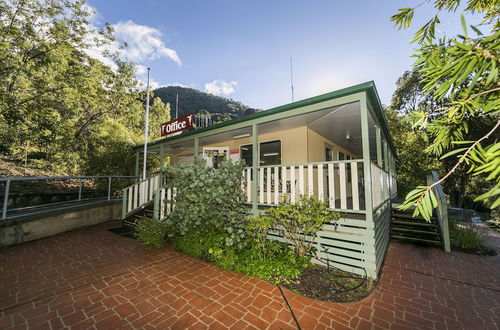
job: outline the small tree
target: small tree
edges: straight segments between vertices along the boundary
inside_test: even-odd
[[[294,247],[294,251],[297,255],[302,256],[306,255],[312,248],[314,244],[316,235],[324,223],[328,223],[339,218],[339,213],[330,211],[327,203],[320,201],[313,197],[309,197],[301,195],[298,202],[288,203],[286,197],[277,207],[268,209],[265,214],[261,215],[252,221],[255,224],[253,228],[259,242],[263,242],[267,234],[268,230],[273,229],[278,230],[282,236],[288,240]]]

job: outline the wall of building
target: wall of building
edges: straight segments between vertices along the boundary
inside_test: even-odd
[[[265,142],[279,140],[281,141],[281,162],[283,165],[288,164],[294,164],[326,161],[325,156],[325,143],[333,147],[333,158],[335,161],[338,157],[338,150],[354,158],[360,157],[345,149],[305,126],[291,129],[275,131],[268,133],[263,133],[259,134],[259,142]],[[252,136],[238,139],[233,139],[216,143],[204,144],[202,139],[200,139],[200,155],[203,151],[203,147],[226,147],[230,150],[235,149],[240,150],[241,146],[252,144]],[[182,159],[186,160],[193,156],[193,149],[180,151],[172,156],[172,164],[178,163]]]

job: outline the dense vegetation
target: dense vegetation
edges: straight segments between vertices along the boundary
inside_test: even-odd
[[[426,93],[423,89],[424,84],[419,73],[415,70],[406,72],[398,79],[390,106],[386,107],[385,112],[398,157],[396,170],[399,196],[404,197],[416,187],[426,185],[426,175],[432,170],[437,170],[443,177],[455,164],[455,160],[450,158],[441,159],[431,153],[425,152],[430,146],[434,139],[430,132],[413,127],[410,116],[412,109],[419,109],[427,112],[433,116],[446,105],[445,101],[437,103],[430,93]],[[484,212],[489,210],[483,201],[474,201],[475,197],[492,188],[493,183],[480,176],[472,176],[468,173],[466,165],[462,164],[450,175],[450,180],[446,180],[442,184],[451,206],[465,208],[470,208]],[[478,138],[492,129],[494,123],[486,117],[471,122],[469,131],[466,135],[467,139]]]
[[[131,174],[135,160],[134,146],[143,142],[145,98],[144,86],[136,79],[136,64],[119,59],[118,54],[111,54],[103,50],[113,40],[112,29],[108,24],[99,30],[89,23],[92,12],[83,1],[45,0],[26,1],[16,0],[12,1],[0,0],[0,154],[9,159],[16,160],[28,167],[47,170],[55,174]],[[160,138],[160,124],[169,120],[171,105],[175,105],[175,96],[179,92],[180,114],[191,112],[210,112],[215,114],[213,121],[221,121],[240,116],[247,107],[237,102],[198,91],[179,87],[159,88],[151,104],[149,124],[150,141]],[[104,62],[89,56],[101,50],[99,56]]]
[[[302,197],[298,203],[282,204],[259,217],[247,217],[247,207],[243,203],[245,197],[241,190],[242,164],[235,164],[224,160],[217,169],[208,167],[202,162],[197,162],[168,167],[164,172],[170,187],[177,187],[174,200],[175,208],[162,223],[152,220],[143,221],[140,226],[136,226],[137,237],[143,244],[159,246],[168,241],[177,249],[191,256],[209,260],[223,268],[262,278],[273,283],[289,282],[300,275],[301,271],[308,265],[313,248],[309,238],[314,237],[323,224],[338,218],[338,214],[328,210],[327,204],[311,198]],[[291,249],[285,244],[267,239],[267,232],[272,229],[277,230],[292,243],[295,249]]]
[[[94,50],[112,41],[112,29],[107,25],[101,30],[94,29],[88,21],[92,13],[83,1],[44,0],[26,1],[12,1],[0,0],[0,152],[13,158],[22,159],[29,166],[51,169],[56,172],[102,174],[126,174],[132,167],[132,147],[141,140],[144,122],[144,94],[134,74],[135,64],[122,61],[114,54],[102,53],[113,65],[106,65],[88,55],[89,50]],[[160,134],[156,128],[169,118],[169,107],[158,99],[152,104],[150,124],[153,139]]]
[[[178,94],[179,101],[178,106],[178,115],[180,116],[190,113],[211,113],[214,120],[218,121],[224,118],[231,119],[241,116],[248,107],[239,102],[229,99],[200,91],[195,89],[177,86],[170,86],[157,89],[154,91],[155,95],[161,99],[165,103],[169,103],[171,106],[171,117],[175,118],[176,99]]]
[[[412,126],[429,135],[430,145],[424,150],[429,154],[444,160],[444,175],[440,181],[453,186],[455,178],[462,172],[465,180],[475,177],[482,181],[479,193],[473,200],[486,202],[493,210],[500,205],[500,144],[497,131],[500,124],[500,103],[498,79],[498,69],[500,42],[500,0],[469,0],[461,7],[461,0],[448,0],[434,1],[426,0],[412,8],[401,8],[392,18],[398,28],[410,28],[414,14],[421,5],[431,4],[437,13],[416,32],[413,40],[418,46],[415,55],[414,70],[417,74],[418,83],[415,90],[425,97],[423,102],[415,102],[408,108]],[[479,24],[468,26],[463,14],[461,18],[463,34],[450,37],[437,38],[436,30],[440,22],[438,14],[445,11],[454,12],[461,8],[468,14],[481,16]],[[420,214],[428,219],[436,205],[436,199],[431,190],[432,186],[421,185],[407,194],[403,209],[416,205],[415,214]],[[465,183],[458,189],[463,191]]]

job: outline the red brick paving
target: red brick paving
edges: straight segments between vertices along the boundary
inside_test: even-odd
[[[211,264],[182,255],[169,248],[159,249],[146,249],[133,240],[110,233],[105,229],[115,227],[118,223],[110,223],[79,230],[61,235],[0,250],[0,328],[36,328],[45,329],[74,328],[116,329],[120,328],[169,329],[296,329],[296,324],[278,288],[258,279],[222,270]],[[283,290],[303,329],[498,329],[500,325],[499,257],[477,257],[458,253],[446,254],[439,250],[414,247],[391,242],[380,282],[372,295],[360,302],[344,304],[322,302],[300,296],[288,290]]]

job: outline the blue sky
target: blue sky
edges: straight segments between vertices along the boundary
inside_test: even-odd
[[[155,87],[176,84],[183,85],[234,99],[256,108],[265,109],[291,102],[290,79],[290,56],[293,56],[295,101],[370,80],[375,81],[383,103],[389,104],[398,77],[411,66],[414,45],[409,43],[415,30],[434,14],[431,6],[421,6],[416,13],[414,24],[409,31],[398,31],[389,20],[398,8],[418,5],[418,1],[383,1],[311,0],[307,1],[247,0],[192,0],[161,1],[157,0],[128,1],[122,0],[91,0],[87,3],[98,12],[94,19],[96,26],[105,22],[114,25],[118,41],[130,44],[124,55],[140,65],[139,76],[144,80],[144,68],[150,66]],[[460,16],[456,15],[441,15],[440,33],[451,35],[460,32]]]

